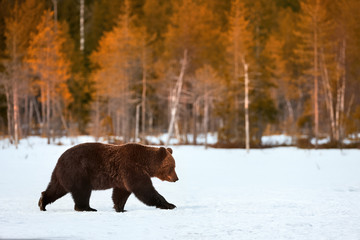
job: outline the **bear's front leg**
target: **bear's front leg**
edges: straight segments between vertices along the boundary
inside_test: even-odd
[[[154,206],[161,209],[172,209],[176,208],[176,206],[166,201],[164,197],[157,192],[153,186],[150,179],[147,180],[149,181],[143,181],[141,185],[137,185],[136,188],[133,188],[133,192],[138,199],[144,203],[149,206]]]
[[[134,193],[137,198],[144,203],[149,206],[155,206],[156,208],[165,209],[172,209],[176,208],[176,206],[166,201],[166,199],[161,195],[152,187],[152,189],[137,189]]]
[[[71,192],[73,198],[75,203],[74,209],[77,211],[94,211],[96,212],[97,210],[90,207],[89,205],[89,201],[91,194],[91,189],[87,189],[85,188],[83,189],[75,190]]]
[[[113,191],[112,197],[114,204],[114,208],[116,211],[117,212],[125,212],[124,207],[127,200],[131,193],[132,192],[128,192],[126,189],[118,188],[114,188]]]

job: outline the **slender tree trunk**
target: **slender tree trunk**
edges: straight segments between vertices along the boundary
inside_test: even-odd
[[[121,113],[120,111],[116,111],[115,120],[115,134],[116,136],[120,136],[121,134],[120,135],[121,123]],[[124,138],[125,139],[126,132],[125,134],[125,132],[122,134]]]
[[[14,128],[13,126],[14,134],[14,143],[17,149],[18,145],[19,139],[19,117],[18,88],[19,88],[18,84],[19,79],[18,75],[19,75],[18,71],[21,70],[16,66],[18,66],[17,62],[20,59],[16,59],[18,54],[17,52],[17,48],[16,41],[17,37],[15,33],[12,44],[12,55],[11,72],[11,76],[10,78],[12,82],[12,87],[13,107],[13,122]]]
[[[129,141],[131,132],[130,116],[129,107],[128,94],[129,96],[129,87],[128,82],[126,82],[126,87],[125,96],[126,96],[124,100],[124,114],[122,118],[124,119],[123,125],[124,135],[124,141],[127,142]],[[127,81],[128,81],[129,78],[127,76]]]
[[[246,150],[248,154],[250,150],[250,132],[249,113],[249,82],[248,69],[248,65],[245,61],[244,57],[242,60],[243,61],[245,80],[245,97],[244,101],[245,115],[245,140]]]
[[[31,134],[32,126],[32,120],[34,109],[34,107],[32,103],[31,98],[29,95],[28,97],[29,113],[27,118],[29,119],[27,119],[28,125],[28,130],[27,135]]]
[[[315,130],[314,128],[315,138],[315,148],[319,147],[318,146],[319,123],[318,101],[318,45],[317,24],[317,19],[315,19],[314,22],[314,122]],[[316,8],[320,7],[319,6],[319,4],[317,0]]]
[[[85,4],[85,0],[80,0],[80,51],[84,51],[85,38],[84,31],[84,12]]]
[[[206,91],[204,101],[204,127],[205,143],[205,147],[207,150],[208,146],[208,130],[209,114],[209,95],[207,91],[206,89]]]
[[[335,140],[338,141],[338,138],[336,136],[336,126],[334,110],[333,103],[333,97],[330,84],[329,77],[326,65],[323,51],[321,51],[321,55],[320,68],[322,69],[323,81],[325,93],[325,98],[327,107],[328,107],[331,125],[331,140],[332,138],[332,141],[335,136]]]
[[[180,74],[178,78],[177,83],[173,91],[173,99],[171,99],[171,117],[169,126],[168,131],[168,135],[165,146],[169,145],[169,142],[172,135],[173,134],[174,126],[176,119],[178,107],[182,89],[183,80],[186,67],[187,63],[187,50],[184,50],[184,56],[182,61],[181,62],[181,69]]]
[[[153,133],[154,129],[153,131],[153,115],[151,111],[150,110],[149,115],[148,119],[149,117],[148,122],[148,132]]]
[[[198,108],[198,99],[195,98],[195,100],[193,106],[193,145],[197,145],[197,120],[198,110],[197,112]]]
[[[8,132],[9,138],[11,143],[13,143],[13,139],[12,122],[12,109],[10,88],[9,88],[8,84],[4,84],[5,88],[5,92],[7,105],[7,112]]]
[[[50,98],[50,83],[47,84],[46,95],[46,131],[47,139],[47,143],[50,144],[50,121],[51,123],[50,118],[51,103]]]
[[[58,0],[52,0],[54,7],[54,25],[55,29],[54,30],[56,34],[57,31],[57,27],[58,11],[58,4],[57,6]]]
[[[140,125],[139,123],[140,119],[139,114],[140,116],[140,108],[142,104],[137,104],[136,107],[136,118],[135,123],[136,121],[135,132],[135,137],[134,141],[137,142],[139,138],[139,125]]]
[[[28,131],[29,121],[28,123],[29,115],[29,109],[30,111],[28,97],[26,93],[25,93],[23,97],[24,99],[24,112],[22,120],[19,121],[22,122],[20,127],[21,131],[21,137],[26,137],[28,135]]]
[[[100,97],[96,96],[95,107],[95,127],[94,125],[95,129],[95,141],[98,141],[99,139],[100,133],[99,129],[100,131],[100,115],[99,98]]]
[[[146,99],[147,83],[146,58],[146,51],[145,40],[143,40],[142,59],[142,71],[143,69],[142,78],[142,100],[141,104],[142,110],[142,126],[141,131],[144,139],[146,135],[145,131],[146,121]]]
[[[18,147],[19,139],[19,113],[18,94],[18,86],[17,79],[13,79],[13,106],[14,124],[14,143],[16,148]]]
[[[338,142],[340,138],[340,109],[341,89],[339,86],[337,90],[336,108],[335,120],[336,126],[336,133],[335,131],[336,141]]]
[[[59,111],[60,119],[61,121],[66,133],[68,134],[69,132],[69,127],[67,125],[66,120],[62,112],[61,111],[62,107],[61,109],[60,101],[55,101],[55,103],[58,113]]]
[[[237,142],[240,138],[240,135],[238,127],[239,125],[239,120],[240,116],[238,115],[239,111],[239,97],[237,92],[239,79],[240,77],[240,72],[239,68],[240,64],[240,57],[239,48],[240,50],[239,42],[239,38],[240,32],[239,34],[240,29],[239,22],[237,21],[235,22],[234,31],[233,41],[234,47],[234,79],[235,87],[234,102],[235,106],[234,107],[236,113],[235,116],[235,138]],[[238,19],[240,18],[239,13],[240,15],[239,8],[236,8],[236,14],[235,18]]]
[[[354,93],[352,93],[350,99],[348,103],[347,110],[345,114],[346,118],[349,118],[350,116],[351,111],[353,103],[354,103],[355,97]]]
[[[345,58],[346,42],[345,37],[342,42],[340,47],[339,68],[340,75],[339,80],[340,81],[339,86],[337,92],[336,121],[337,125],[337,134],[336,132],[337,138],[339,143],[341,143],[342,137],[342,127],[343,123],[342,121],[345,108],[344,105],[345,98],[346,78],[346,73]]]
[[[293,135],[295,131],[294,123],[295,121],[294,110],[290,101],[288,98],[285,98],[287,108],[289,113],[290,123],[290,132],[292,136],[293,136]]]
[[[180,134],[179,123],[180,122],[176,120],[175,124],[174,125],[175,136],[178,142],[181,143],[183,142]]]
[[[35,110],[35,113],[37,121],[41,126],[42,122],[40,111],[38,107],[38,103],[37,105],[36,100],[34,96],[32,96],[31,99],[32,105]]]
[[[41,87],[41,119],[40,125],[41,124],[42,131],[42,135],[46,134],[46,123],[47,125],[46,118],[46,87],[47,86],[43,85]]]
[[[340,137],[340,129],[341,125],[340,121],[341,109],[342,89],[343,85],[342,62],[342,46],[340,46],[340,52],[337,65],[337,78],[339,82],[338,81],[337,88],[337,95],[335,113],[336,133],[336,138],[339,143]]]

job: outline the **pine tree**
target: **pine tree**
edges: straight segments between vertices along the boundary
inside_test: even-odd
[[[313,86],[313,90],[312,94],[313,98],[314,134],[315,140],[315,146],[317,147],[319,135],[319,88],[320,66],[319,67],[321,48],[323,50],[326,39],[325,34],[327,34],[326,30],[328,30],[329,24],[327,17],[326,8],[324,5],[324,0],[306,0],[301,3],[301,12],[299,16],[299,31],[296,31],[296,34],[301,38],[303,43],[300,47],[299,51],[305,61],[310,64],[311,70],[306,72],[310,74],[314,83]]]
[[[300,82],[304,79],[298,77],[298,70],[299,68],[295,51],[298,38],[292,33],[295,26],[296,14],[289,8],[280,10],[277,19],[278,28],[272,32],[265,46],[264,54],[270,58],[271,62],[267,67],[272,76],[272,80],[277,86],[273,93],[277,101],[278,110],[283,114],[279,116],[279,120],[278,131],[285,132],[293,136],[296,134],[296,118],[302,114],[302,111],[304,102],[302,98],[304,95],[305,90],[303,90],[304,84]]]
[[[104,33],[111,31],[114,26],[116,25],[119,15],[125,11],[123,5],[124,1],[102,0],[94,0],[94,2],[91,6],[91,19],[89,19],[88,30],[85,34],[87,44],[85,46],[85,53],[90,55],[93,51],[97,50],[101,39]]]
[[[231,12],[229,16],[229,31],[227,34],[227,39],[229,43],[228,52],[232,59],[230,61],[232,65],[233,77],[233,81],[237,87],[241,79],[244,79],[244,93],[245,131],[245,143],[247,151],[249,151],[250,145],[250,137],[249,114],[249,56],[251,53],[250,48],[250,44],[253,38],[250,30],[249,32],[249,23],[246,17],[246,11],[244,3],[239,0],[234,0],[232,3]],[[238,94],[236,94],[235,101],[236,108],[239,102]]]
[[[185,48],[186,49],[191,60],[191,64],[188,70],[190,74],[194,73],[196,69],[200,67],[204,64],[215,65],[219,59],[221,53],[217,51],[219,46],[219,41],[220,29],[216,24],[216,18],[214,14],[206,3],[198,3],[194,0],[183,0],[174,6],[174,12],[170,20],[170,24],[166,35],[165,44],[167,52],[167,59],[172,61],[176,59],[176,61],[183,58]]]
[[[108,118],[115,120],[115,135],[122,136],[124,141],[128,141],[130,137],[130,106],[132,102],[132,95],[131,91],[132,79],[132,71],[134,67],[135,60],[139,55],[138,47],[140,44],[135,35],[132,20],[130,16],[130,8],[129,1],[126,1],[125,13],[121,15],[112,31],[105,33],[100,41],[98,50],[91,55],[91,61],[97,68],[92,75],[95,82],[96,96],[98,100],[102,99],[108,101]]]

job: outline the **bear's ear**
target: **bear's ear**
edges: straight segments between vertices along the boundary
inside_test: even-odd
[[[164,147],[160,147],[159,150],[159,154],[160,152],[161,156],[165,157],[167,154],[166,149]]]
[[[172,154],[173,152],[174,151],[170,148],[166,148],[168,149],[166,150]]]

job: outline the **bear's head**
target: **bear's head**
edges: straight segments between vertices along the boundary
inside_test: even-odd
[[[163,181],[176,182],[178,179],[177,175],[175,171],[175,161],[172,155],[172,149],[170,148],[164,149],[166,148],[162,147],[157,151],[159,151],[160,159],[161,163],[155,174],[155,178],[156,177]]]

